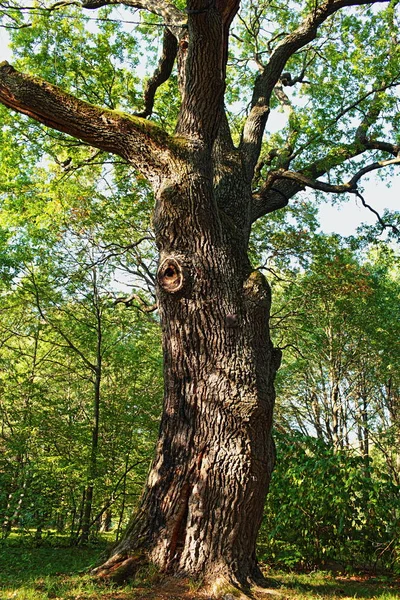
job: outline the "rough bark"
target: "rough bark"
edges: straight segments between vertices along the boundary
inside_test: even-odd
[[[205,152],[195,155],[191,164],[175,165],[175,181],[165,181],[158,191],[154,223],[160,254],[158,274],[158,296],[163,332],[164,355],[165,403],[156,455],[139,512],[133,519],[110,561],[97,570],[100,575],[107,575],[133,568],[132,556],[142,548],[161,569],[212,579],[221,578],[243,586],[257,579],[258,574],[255,552],[255,543],[274,460],[274,449],[271,432],[274,399],[273,380],[280,361],[280,353],[271,346],[268,324],[270,296],[268,284],[259,272],[252,271],[243,248],[243,231],[239,236],[233,221],[229,228],[225,215],[218,208],[213,185],[211,155]]]
[[[102,327],[100,314],[97,311],[97,335],[96,368],[93,383],[93,410],[91,440],[91,449],[88,467],[88,480],[85,497],[85,503],[83,513],[81,534],[78,539],[79,544],[85,544],[89,541],[93,503],[95,484],[96,479],[98,475],[97,470],[97,466],[100,426],[101,379],[102,377],[102,354],[101,350],[102,336]]]

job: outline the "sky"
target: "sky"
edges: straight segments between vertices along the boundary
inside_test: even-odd
[[[319,216],[322,230],[326,233],[337,233],[343,236],[355,235],[357,227],[363,223],[372,224],[376,223],[376,216],[362,205],[359,199],[352,197],[346,202],[337,202],[338,198],[331,196],[335,203],[331,204],[329,195],[327,195],[327,202],[320,205]],[[380,214],[383,214],[385,208],[392,210],[400,210],[400,165],[394,175],[390,178],[390,186],[372,174],[368,180],[362,180],[364,200]],[[11,59],[6,32],[0,28],[0,62]]]
[[[337,233],[346,236],[355,234],[357,228],[363,223],[371,225],[376,224],[377,220],[376,216],[370,211],[361,205],[361,201],[357,198],[352,196],[347,202],[343,202],[334,206],[328,202],[326,202],[320,206],[319,215],[322,230],[328,233]],[[389,209],[393,211],[400,211],[400,165],[397,176],[392,177],[390,187],[384,182],[374,177],[364,182],[363,189],[364,187],[363,195],[365,202],[373,208],[382,216],[385,208]]]
[[[0,62],[11,59],[10,58],[10,52],[7,43],[7,37],[6,33],[4,29],[0,28]]]

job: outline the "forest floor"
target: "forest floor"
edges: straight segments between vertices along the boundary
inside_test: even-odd
[[[181,600],[207,600],[208,596],[191,581],[162,576],[149,568],[141,573],[133,583],[120,587],[98,582],[87,574],[88,569],[99,561],[105,546],[93,546],[85,548],[68,548],[45,546],[36,548],[3,539],[0,543],[0,600]],[[254,591],[252,598],[258,600],[346,600],[363,598],[381,600],[400,600],[400,579],[387,577],[347,576],[318,571],[309,574],[287,573],[280,571],[266,570],[269,589]],[[227,594],[220,600],[235,600],[235,595]]]

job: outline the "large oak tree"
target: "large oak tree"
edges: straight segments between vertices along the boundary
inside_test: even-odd
[[[274,400],[274,377],[280,363],[281,352],[272,345],[269,332],[270,289],[263,275],[253,268],[247,252],[253,223],[284,207],[307,187],[328,193],[357,195],[364,204],[359,185],[362,177],[372,171],[399,163],[399,136],[387,126],[391,118],[397,124],[396,91],[400,78],[396,15],[397,2],[358,0],[327,0],[274,5],[234,0],[188,0],[186,5],[159,0],[83,0],[82,9],[93,12],[108,4],[121,4],[157,15],[163,30],[163,48],[158,67],[146,84],[142,111],[127,113],[91,104],[42,79],[20,72],[4,61],[0,66],[0,103],[48,127],[63,132],[101,150],[121,157],[152,185],[155,201],[153,224],[159,255],[157,293],[163,333],[165,396],[158,446],[139,509],[128,526],[124,537],[98,573],[103,576],[130,572],[138,555],[144,553],[163,570],[246,586],[260,578],[254,546],[276,456],[271,435]],[[173,133],[151,117],[160,86],[176,73],[179,93],[179,112]],[[245,118],[234,121],[234,133],[226,109],[243,82],[252,82],[252,92]],[[265,137],[267,123],[277,104],[287,113],[287,124],[281,136]],[[27,6],[1,4],[18,26],[16,14]],[[234,37],[237,49],[230,56],[229,41]],[[59,10],[69,3],[59,3],[46,9]],[[241,80],[238,75],[241,65],[248,72]],[[383,228],[389,224],[379,216]]]

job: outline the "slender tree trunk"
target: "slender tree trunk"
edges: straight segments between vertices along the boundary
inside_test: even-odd
[[[92,430],[89,465],[88,466],[88,482],[86,490],[84,510],[83,509],[82,528],[79,543],[86,544],[89,540],[95,481],[97,477],[97,463],[99,440],[100,414],[101,391],[102,369],[102,329],[101,310],[98,301],[99,297],[97,285],[97,275],[95,267],[92,271],[93,281],[93,288],[94,306],[96,318],[96,331],[97,335],[96,352],[96,363],[94,369],[93,394],[93,407]]]
[[[83,511],[82,522],[82,526],[81,533],[78,540],[78,543],[83,545],[88,543],[90,531],[90,521],[92,510],[93,498],[93,494],[94,488],[93,483],[89,482],[86,488],[85,499],[85,503]]]
[[[75,542],[77,545],[80,541],[80,537],[82,526],[86,497],[86,488],[83,488],[81,501],[80,502],[79,514],[75,538]]]
[[[362,403],[363,410],[362,415],[363,431],[364,445],[363,443],[364,449],[364,456],[367,460],[370,452],[369,443],[369,433],[368,410],[368,406],[367,393],[365,389],[362,398]]]
[[[85,499],[82,521],[82,527],[81,534],[79,538],[79,543],[86,544],[89,538],[93,500],[94,487],[94,483],[97,476],[97,459],[99,435],[99,423],[100,401],[101,369],[100,364],[97,369],[94,385],[94,401],[93,405],[94,411],[93,416],[92,435],[90,461],[88,467],[88,484],[86,488]]]
[[[12,526],[12,519],[14,496],[19,492],[19,486],[18,482],[19,476],[20,465],[22,465],[22,471],[23,469],[23,457],[19,455],[15,461],[18,465],[16,473],[13,474],[13,478],[10,485],[10,490],[7,496],[7,502],[4,513],[4,518],[2,524],[2,528],[3,536],[6,537],[10,534]]]
[[[313,418],[313,424],[315,428],[317,435],[318,439],[323,440],[324,436],[323,435],[323,430],[321,422],[321,408],[319,403],[317,394],[313,391],[311,394],[311,407]]]
[[[128,474],[129,454],[127,454],[125,461],[125,471],[123,476],[122,489],[122,499],[117,528],[116,535],[116,540],[119,540],[124,516],[126,499],[127,476]]]
[[[112,518],[112,512],[110,508],[109,508],[104,511],[104,512],[98,522],[98,528],[100,532],[108,532],[111,530]]]
[[[331,415],[332,428],[333,444],[336,449],[340,449],[342,445],[342,441],[339,434],[340,430],[340,396],[338,382],[335,378],[331,383],[331,395],[332,417]]]
[[[71,545],[72,544],[75,542],[75,537],[74,532],[75,522],[77,511],[75,504],[72,511],[71,519],[70,532],[69,537]]]
[[[223,223],[217,207],[211,178],[212,165],[198,157],[191,169],[178,173],[175,182],[165,181],[158,191],[157,208],[154,223],[160,254],[158,273],[158,297],[163,333],[165,390],[164,409],[156,455],[138,514],[134,516],[112,558],[96,571],[101,575],[126,571],[133,565],[132,553],[139,549],[145,549],[152,560],[163,570],[233,582],[243,586],[259,577],[255,553],[255,544],[275,457],[271,431],[274,397],[273,380],[280,361],[280,352],[272,348],[269,333],[270,290],[262,274],[252,271],[243,247],[247,242],[246,236],[235,234],[234,224]]]

